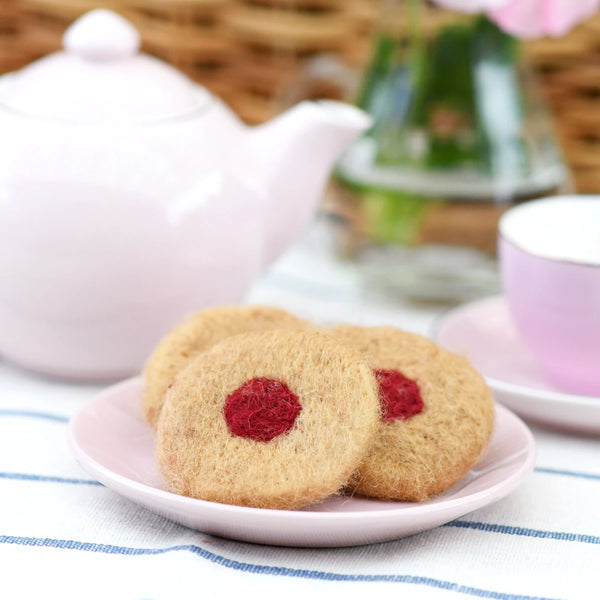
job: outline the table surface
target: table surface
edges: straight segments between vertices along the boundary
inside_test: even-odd
[[[335,593],[353,598],[369,594],[399,595],[416,600],[465,598],[598,600],[600,596],[600,439],[530,425],[537,444],[536,468],[513,493],[504,499],[439,528],[396,541],[359,547],[328,549],[305,549],[262,546],[213,537],[181,526],[140,507],[95,482],[76,463],[67,446],[66,429],[69,416],[106,386],[77,384],[46,379],[0,361],[0,589],[2,598],[118,598],[147,599],[212,597],[243,592],[246,597],[291,598]],[[316,226],[257,282],[243,301],[281,306],[299,315],[327,325],[343,321],[366,325],[389,324],[427,335],[445,309],[440,306],[423,306],[381,296],[365,283],[352,265],[337,262],[320,226]]]

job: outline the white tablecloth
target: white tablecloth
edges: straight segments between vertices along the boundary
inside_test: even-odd
[[[238,597],[251,598],[364,597],[373,596],[450,600],[459,598],[600,600],[600,439],[532,426],[538,451],[535,471],[508,497],[445,526],[412,537],[375,545],[335,549],[300,549],[262,546],[221,539],[179,526],[140,507],[95,482],[77,464],[68,450],[65,433],[68,418],[103,387],[47,380],[0,361],[0,598],[10,600],[20,598],[101,598],[153,599]],[[324,323],[344,321],[365,324],[392,324],[427,335],[443,308],[418,306],[380,297],[363,284],[354,267],[333,260],[316,229],[279,261],[252,289],[245,301],[282,306],[299,315]]]

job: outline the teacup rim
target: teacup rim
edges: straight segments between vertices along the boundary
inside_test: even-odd
[[[588,199],[592,198],[600,201],[600,194],[566,194],[546,197],[521,203],[512,207],[501,216],[498,223],[498,239],[510,244],[521,251],[531,256],[554,262],[584,267],[600,268],[600,261],[586,260],[579,260],[551,253],[542,252],[528,247],[512,238],[505,230],[505,224],[508,218],[521,210],[525,210],[529,208],[531,204],[550,204],[560,201],[576,199]]]

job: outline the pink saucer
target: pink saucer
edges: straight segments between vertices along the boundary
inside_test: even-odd
[[[438,323],[433,337],[435,341],[452,352],[465,355],[484,376],[492,389],[497,400],[525,418],[556,427],[588,433],[600,433],[600,398],[576,395],[563,392],[545,379],[531,354],[520,339],[513,324],[505,297],[495,297],[460,306],[446,314]]]
[[[243,541],[286,546],[321,547],[349,546],[387,541],[421,532],[441,525],[509,495],[534,467],[535,449],[531,433],[518,417],[501,406],[497,406],[496,425],[490,445],[477,465],[457,484],[441,496],[422,504],[379,501],[361,497],[336,497],[299,511],[265,510],[214,503],[181,496],[165,491],[154,461],[154,432],[143,420],[141,408],[142,379],[136,378],[108,388],[88,403],[71,419],[68,432],[71,449],[82,467],[103,484],[148,509],[184,525],[207,533]]]

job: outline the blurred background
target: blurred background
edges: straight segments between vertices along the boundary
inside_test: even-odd
[[[35,59],[60,48],[62,34],[70,22],[87,11],[100,6],[114,10],[130,19],[141,31],[145,51],[165,59],[220,96],[248,123],[259,123],[278,113],[290,100],[289,85],[297,83],[309,60],[324,56],[334,57],[354,73],[360,73],[370,60],[373,37],[380,21],[382,3],[378,0],[103,0],[1,0],[0,5],[0,73],[15,70]],[[524,43],[525,51],[540,78],[542,88],[555,119],[558,136],[574,178],[576,190],[581,193],[599,193],[600,186],[600,14],[578,26],[566,36],[556,39],[544,38]],[[337,97],[348,92],[337,77],[315,77],[299,93],[316,97]],[[443,19],[443,9],[428,7],[427,20]]]
[[[375,127],[340,160],[323,203],[342,256],[357,259],[369,278],[396,292],[426,299],[458,301],[499,291],[495,255],[498,218],[511,204],[557,193],[600,193],[600,14],[596,13],[563,36],[517,40],[484,17],[460,14],[423,0],[105,0],[99,5],[97,0],[2,0],[0,4],[0,73],[10,72],[61,47],[61,37],[68,25],[85,12],[98,7],[109,8],[129,19],[141,32],[144,51],[160,57],[218,95],[248,124],[260,124],[302,99],[329,98],[354,102],[375,116]]]

